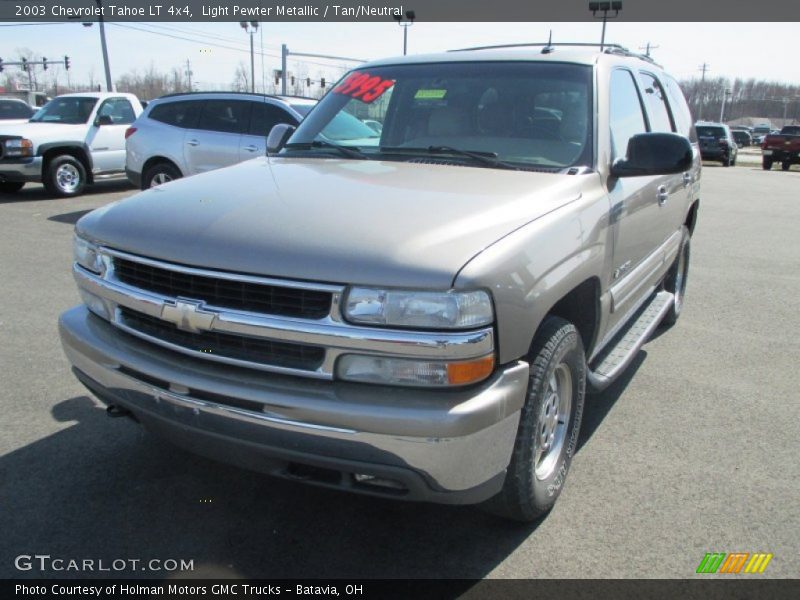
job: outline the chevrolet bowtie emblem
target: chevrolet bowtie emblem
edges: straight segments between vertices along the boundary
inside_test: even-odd
[[[172,303],[165,303],[162,308],[161,319],[172,323],[182,330],[197,333],[210,330],[213,323],[216,317],[216,313],[206,311],[202,310],[202,303],[193,301],[179,299]]]

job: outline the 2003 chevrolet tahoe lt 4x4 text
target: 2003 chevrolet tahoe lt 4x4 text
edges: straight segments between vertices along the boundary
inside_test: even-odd
[[[277,475],[369,494],[447,503],[480,503],[507,517],[529,521],[549,511],[563,488],[578,437],[586,387],[603,388],[624,369],[658,323],[672,324],[681,314],[699,198],[700,161],[688,109],[676,82],[655,63],[615,46],[601,51],[534,46],[480,49],[372,62],[349,73],[295,129],[279,124],[269,135],[270,156],[164,185],[90,213],[76,225],[74,275],[85,303],[62,314],[59,333],[75,374],[115,414],[129,416],[190,450]],[[341,126],[341,113],[381,123],[380,134]]]

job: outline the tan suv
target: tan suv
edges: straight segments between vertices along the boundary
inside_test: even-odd
[[[449,503],[479,503],[511,519],[532,520],[549,510],[561,493],[577,443],[587,387],[602,389],[622,372],[658,325],[675,323],[681,313],[699,201],[700,158],[688,109],[676,82],[652,61],[615,46],[598,52],[553,45],[482,49],[381,60],[358,67],[335,86],[296,128],[278,124],[269,135],[270,156],[161,186],[84,216],[76,225],[74,275],[85,303],[62,314],[59,333],[75,374],[117,416],[128,416],[185,448],[281,477],[375,496]],[[346,124],[353,120],[378,122],[367,136]]]

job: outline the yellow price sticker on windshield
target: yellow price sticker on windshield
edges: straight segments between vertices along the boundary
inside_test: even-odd
[[[440,89],[420,89],[415,94],[414,98],[418,100],[436,100],[444,98],[448,90]]]

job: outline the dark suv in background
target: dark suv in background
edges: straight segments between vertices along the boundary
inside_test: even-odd
[[[724,167],[735,166],[737,154],[738,149],[737,144],[729,127],[723,123],[698,122],[696,125],[696,131],[700,147],[701,156],[703,160],[707,160],[720,161]]]

